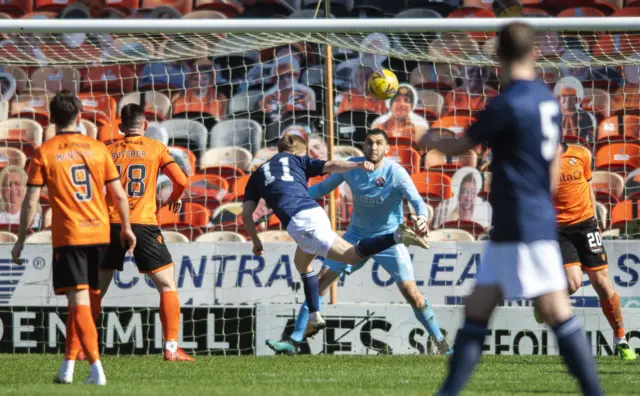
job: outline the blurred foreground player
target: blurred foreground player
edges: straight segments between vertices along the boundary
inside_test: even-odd
[[[175,278],[174,265],[172,258],[159,228],[156,216],[157,208],[156,184],[160,170],[173,181],[173,190],[171,196],[161,206],[168,206],[174,213],[181,210],[180,198],[188,183],[187,177],[169,153],[167,147],[160,142],[143,136],[149,124],[145,118],[144,108],[136,104],[128,104],[122,108],[120,129],[126,134],[123,138],[109,145],[108,149],[115,164],[120,173],[120,181],[126,192],[131,213],[130,218],[132,229],[137,239],[137,245],[133,253],[139,272],[147,275],[155,285],[160,295],[159,312],[163,330],[164,346],[164,359],[171,361],[193,361],[194,359],[178,347],[178,340],[180,324],[180,305]],[[108,251],[107,258],[102,264],[100,274],[100,291],[105,295],[113,277],[114,271],[122,271],[126,251],[112,239],[122,230],[122,223],[113,201],[108,198],[108,203],[112,238]]]
[[[559,185],[556,197],[556,203],[558,231],[558,240],[567,277],[569,294],[573,294],[581,287],[584,269],[599,298],[603,312],[615,334],[615,343],[622,360],[636,360],[636,355],[626,339],[620,298],[614,289],[608,274],[608,262],[595,216],[597,212],[595,194],[590,182],[592,175],[590,152],[582,146],[563,144],[560,165]],[[541,323],[542,319],[536,306],[536,320]]]
[[[56,128],[56,136],[38,147],[31,161],[29,170],[28,189],[21,212],[18,240],[12,251],[13,260],[18,263],[23,247],[26,231],[32,222],[42,187],[47,186],[52,209],[53,283],[55,295],[67,295],[69,312],[66,323],[66,338],[65,359],[54,379],[54,383],[70,384],[73,380],[75,360],[82,346],[91,366],[90,376],[85,379],[85,384],[106,385],[106,377],[100,362],[97,332],[91,311],[92,296],[100,295],[98,269],[106,255],[107,247],[110,241],[108,213],[103,189],[106,184],[109,198],[113,201],[123,225],[115,243],[121,244],[123,250],[135,248],[136,239],[131,229],[126,195],[119,181],[119,175],[105,144],[77,132],[82,106],[81,101],[69,91],[60,91],[50,102],[51,119]]]
[[[501,299],[534,299],[545,322],[551,326],[557,338],[559,351],[573,375],[578,378],[584,395],[602,395],[596,367],[587,338],[571,308],[556,235],[555,213],[552,198],[558,179],[559,141],[561,133],[559,104],[544,83],[536,80],[535,63],[534,29],[524,23],[511,23],[501,29],[498,40],[497,54],[501,64],[502,75],[509,79],[501,95],[495,98],[479,116],[477,121],[462,138],[437,141],[429,135],[425,140],[428,149],[436,149],[447,155],[459,155],[486,141],[493,152],[493,177],[490,197],[492,206],[501,210],[494,210],[490,240],[483,256],[483,265],[478,269],[476,286],[465,302],[465,321],[457,335],[447,377],[438,395],[457,395],[469,379],[481,356],[491,314]]]
[[[309,195],[316,200],[328,194],[344,182],[348,184],[354,196],[353,207],[353,215],[349,226],[343,237],[348,243],[355,243],[366,236],[385,234],[394,230],[403,222],[403,201],[406,197],[418,215],[414,217],[414,227],[422,236],[428,232],[427,208],[406,170],[401,165],[385,158],[389,150],[388,138],[385,132],[379,129],[372,129],[367,132],[364,143],[365,157],[354,158],[349,161],[358,162],[370,161],[374,166],[374,170],[370,172],[358,169],[345,173],[331,175],[325,180],[309,188]],[[371,257],[386,270],[393,279],[401,293],[412,307],[417,319],[434,339],[439,353],[446,354],[451,352],[446,339],[441,332],[432,307],[417,287],[414,275],[412,259],[406,246],[398,244]],[[296,354],[305,336],[312,337],[314,333],[306,333],[309,311],[307,305],[303,303],[298,313],[293,334],[282,340],[266,340],[267,345],[277,353]],[[320,295],[323,296],[333,283],[341,276],[345,274],[349,275],[363,267],[369,260],[364,260],[354,265],[326,259],[318,276]]]
[[[245,191],[243,210],[243,222],[252,241],[254,254],[262,256],[264,248],[255,228],[252,216],[261,198],[271,208],[289,234],[297,244],[294,260],[296,267],[301,275],[307,304],[309,311],[309,332],[315,332],[327,327],[319,312],[319,291],[318,278],[311,265],[316,256],[322,256],[332,260],[349,264],[356,264],[399,243],[427,248],[426,240],[403,223],[391,232],[365,238],[352,245],[337,235],[333,230],[328,216],[315,200],[310,197],[307,187],[309,178],[329,173],[344,173],[358,168],[370,173],[375,168],[371,162],[326,161],[312,159],[307,155],[308,149],[306,141],[298,135],[285,135],[278,142],[278,153],[252,174]]]

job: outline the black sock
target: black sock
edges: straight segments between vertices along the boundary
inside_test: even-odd
[[[312,269],[312,271],[302,274],[301,275],[306,302],[310,313],[319,311],[319,286],[317,274]]]
[[[603,395],[600,386],[595,361],[592,355],[591,348],[584,332],[575,316],[553,327],[553,330],[556,336],[560,354],[564,359],[571,373],[578,379],[584,395],[593,396]]]
[[[483,351],[484,340],[488,332],[488,322],[475,320],[467,318],[462,328],[458,331],[453,348],[454,353],[449,362],[449,372],[438,394],[440,396],[458,395],[471,376],[475,367],[480,359]]]
[[[365,258],[381,252],[397,244],[394,237],[394,233],[386,234],[365,238],[357,242],[355,246],[357,252],[361,257]]]

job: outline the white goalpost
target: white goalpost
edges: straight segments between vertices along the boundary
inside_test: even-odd
[[[174,259],[182,311],[181,346],[190,353],[231,355],[270,354],[264,340],[289,332],[304,296],[293,263],[294,246],[282,233],[279,221],[265,208],[255,219],[267,244],[264,257],[253,257],[238,216],[248,174],[273,155],[276,140],[287,132],[308,138],[311,155],[321,159],[359,157],[366,128],[381,128],[391,136],[390,158],[404,165],[430,208],[434,239],[430,251],[411,250],[418,287],[434,307],[441,327],[452,337],[460,324],[459,304],[473,285],[493,211],[488,201],[491,176],[490,152],[481,147],[460,157],[447,157],[417,144],[423,134],[463,135],[476,116],[501,88],[495,53],[496,31],[514,19],[461,19],[95,20],[0,20],[0,212],[15,213],[15,189],[25,189],[9,181],[9,174],[24,172],[34,149],[54,135],[49,125],[48,101],[63,88],[79,94],[85,108],[79,131],[106,143],[119,139],[118,112],[127,102],[144,105],[150,124],[149,135],[164,142],[191,181],[179,216],[161,210],[159,220]],[[640,345],[640,295],[637,290],[640,267],[639,221],[640,177],[640,18],[522,18],[538,30],[539,75],[562,101],[565,141],[585,146],[592,152],[599,217],[609,258],[611,278],[623,302],[627,332],[632,346]],[[432,344],[388,275],[376,262],[370,262],[357,272],[338,281],[336,304],[324,304],[329,329],[303,346],[303,351],[317,354],[432,353]],[[9,258],[16,225],[0,223],[0,347],[0,353],[58,353],[64,350],[65,299],[54,296],[51,284],[50,204],[45,191],[40,201],[40,214],[25,250],[26,266],[14,266]],[[126,355],[160,353],[162,346],[162,331],[157,309],[159,297],[152,283],[138,272],[132,259],[128,258],[105,296],[99,326],[102,353]],[[555,347],[546,327],[536,324],[527,300],[504,303],[493,322],[488,354],[555,354]],[[578,314],[591,337],[594,354],[613,354],[612,332],[599,307],[596,293],[586,285],[573,298]],[[399,78],[401,100],[377,101],[367,93],[367,77],[379,68],[391,69]],[[354,197],[343,185],[322,204],[336,203],[336,229],[346,229]],[[471,174],[475,190],[469,219],[459,213],[462,179]],[[158,196],[171,194],[170,179],[158,179]]]

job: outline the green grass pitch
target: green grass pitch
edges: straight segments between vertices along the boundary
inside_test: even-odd
[[[52,378],[62,359],[60,355],[5,355],[0,355],[0,395],[178,395],[191,396],[203,394],[212,395],[350,395],[432,395],[437,389],[446,370],[446,359],[442,357],[420,356],[351,356],[199,357],[196,363],[164,362],[160,356],[128,357],[103,357],[108,383],[104,388],[82,385],[82,380],[88,373],[87,362],[77,362],[74,385],[52,385]],[[485,356],[476,374],[466,390],[465,395],[562,395],[577,394],[577,384],[568,376],[560,359],[556,357],[518,356]],[[638,394],[640,363],[619,361],[616,357],[598,358],[598,370],[607,395],[627,395]]]

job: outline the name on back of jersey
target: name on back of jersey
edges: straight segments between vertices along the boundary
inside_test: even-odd
[[[146,151],[142,150],[127,150],[123,151],[119,151],[113,152],[111,154],[113,160],[115,161],[119,159],[128,158],[145,158],[146,156]]]
[[[93,151],[67,151],[69,152],[56,153],[56,161],[70,161],[87,160],[93,158]]]

